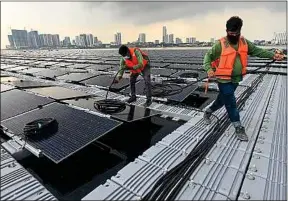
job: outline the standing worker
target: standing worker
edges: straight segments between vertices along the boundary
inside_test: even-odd
[[[120,69],[117,77],[115,80],[116,84],[117,83],[121,80],[125,69],[129,69],[131,73],[130,78],[130,82],[131,96],[128,100],[127,102],[130,103],[136,101],[136,88],[135,84],[140,73],[143,77],[145,82],[146,95],[147,99],[145,105],[143,106],[147,107],[151,105],[152,103],[151,87],[150,66],[150,61],[148,55],[142,51],[138,48],[128,48],[127,46],[123,45],[119,48],[119,54],[122,56],[120,62]]]
[[[235,129],[235,134],[238,139],[244,141],[248,141],[248,137],[246,134],[245,129],[242,125],[240,119],[239,112],[236,105],[236,99],[234,93],[237,87],[245,74],[248,61],[248,55],[256,57],[280,60],[284,60],[284,55],[278,52],[274,53],[257,47],[252,43],[241,35],[241,30],[243,22],[239,17],[233,16],[226,22],[226,30],[227,36],[222,38],[216,42],[210,50],[206,54],[204,58],[204,68],[207,72],[209,77],[216,77],[217,79],[219,91],[217,98],[209,108],[204,113],[204,119],[207,124],[211,123],[211,114],[225,105],[229,117]]]

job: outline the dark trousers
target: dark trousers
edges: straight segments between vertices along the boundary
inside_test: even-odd
[[[238,86],[238,84],[232,83],[218,83],[219,93],[216,100],[214,102],[210,108],[212,111],[213,112],[219,109],[223,106],[225,105],[228,115],[232,123],[233,122],[240,122],[240,118],[238,108],[237,110],[236,99],[234,93],[236,89]]]
[[[150,64],[148,63],[142,72],[143,77],[145,82],[146,95],[147,99],[151,99],[152,95],[151,94],[151,81]],[[131,96],[136,96],[136,89],[135,84],[139,75],[140,74],[131,74],[130,79]]]

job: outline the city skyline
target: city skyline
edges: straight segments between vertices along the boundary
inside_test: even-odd
[[[243,5],[238,2],[230,2],[226,4],[224,10],[219,8],[221,3],[214,3],[220,11],[211,8],[213,3],[203,2],[204,3],[194,2],[190,3],[186,2],[182,3],[178,2],[169,7],[167,2],[163,4],[167,11],[158,8],[159,2],[138,2],[144,10],[151,6],[155,6],[155,10],[147,11],[152,15],[146,18],[136,15],[135,11],[129,14],[133,18],[128,18],[124,16],[119,16],[120,11],[125,10],[124,5],[131,7],[134,3],[125,4],[125,2],[112,2],[108,3],[104,2],[48,2],[43,3],[35,2],[24,3],[16,2],[1,2],[1,48],[5,48],[9,43],[7,35],[11,34],[9,28],[22,29],[25,27],[28,32],[32,29],[42,33],[55,33],[59,34],[62,41],[65,37],[70,37],[72,42],[79,33],[90,33],[97,37],[104,43],[109,43],[114,41],[113,34],[118,31],[122,34],[122,43],[132,42],[138,39],[140,33],[145,33],[145,38],[146,42],[158,40],[162,43],[162,30],[165,25],[169,31],[168,34],[174,34],[174,43],[177,37],[184,41],[188,37],[195,37],[201,41],[210,41],[211,38],[219,38],[225,35],[225,23],[232,15],[238,15],[242,18],[244,22],[242,34],[250,40],[262,39],[267,40],[272,40],[274,32],[281,32],[286,31],[286,12],[285,10],[286,2],[262,2],[261,4],[246,2]],[[188,4],[192,6],[194,14],[190,17],[185,7]],[[206,6],[209,11],[200,14],[201,11],[195,11],[197,7]],[[171,13],[175,6],[178,10],[178,15]],[[114,7],[118,11],[111,14]],[[49,15],[52,9],[53,7],[53,15]],[[100,9],[106,8],[107,13]],[[257,24],[257,28],[255,31],[255,24]],[[139,6],[134,8],[137,10]]]

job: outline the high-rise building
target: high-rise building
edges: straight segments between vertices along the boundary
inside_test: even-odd
[[[210,40],[211,43],[214,43],[215,41],[214,37],[213,39],[212,37]]]
[[[175,41],[176,44],[181,44],[182,42],[183,41],[179,38],[176,38]]]
[[[280,33],[274,33],[274,37],[273,42],[274,44],[285,45],[287,44],[287,39],[288,37],[287,32],[284,32]]]
[[[86,34],[80,34],[80,46],[83,47],[87,47],[88,43],[87,41]]]
[[[33,48],[37,48],[41,47],[40,44],[39,38],[38,31],[30,31],[28,34],[28,41],[29,47]]]
[[[140,33],[139,35],[138,42],[141,43],[146,43],[146,34],[144,33]]]
[[[174,34],[169,34],[168,42],[169,44],[173,44],[174,42]]]
[[[70,37],[65,37],[63,41],[63,46],[67,46],[66,47],[71,45]]]
[[[162,38],[163,36],[162,41],[163,43],[167,43],[168,41],[168,37],[167,30],[166,26],[163,26],[163,31]]]
[[[13,36],[12,35],[8,35],[9,45],[10,43],[10,48],[14,48],[15,47],[14,44]]]
[[[57,47],[61,46],[60,45],[60,39],[59,34],[56,34],[52,35],[52,46]]]
[[[159,40],[155,40],[155,44],[159,44],[161,42]]]
[[[12,29],[12,35],[14,43],[14,47],[17,49],[26,48],[28,48],[28,35],[26,30],[20,30]]]
[[[98,44],[98,38],[96,37],[94,37],[94,43],[95,45]]]
[[[119,32],[117,32],[114,36],[114,41],[116,45],[121,45],[122,43],[121,33]]]
[[[40,47],[44,47],[44,34],[39,34],[39,45]]]
[[[87,40],[87,45],[88,47],[92,47],[94,43],[93,39],[93,35],[91,34],[87,34],[86,38]]]
[[[76,36],[75,38],[75,42],[76,46],[81,46],[80,37],[81,36]]]
[[[195,42],[196,44],[196,38],[195,37],[191,37],[190,39],[190,43],[194,44]]]
[[[186,43],[189,43],[190,39],[189,41],[189,38],[186,38]]]
[[[76,45],[76,41],[74,40],[72,40],[72,45],[75,46]]]

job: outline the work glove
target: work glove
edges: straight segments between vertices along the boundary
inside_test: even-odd
[[[207,72],[209,78],[212,77],[216,76],[215,75],[214,71],[212,69]]]

